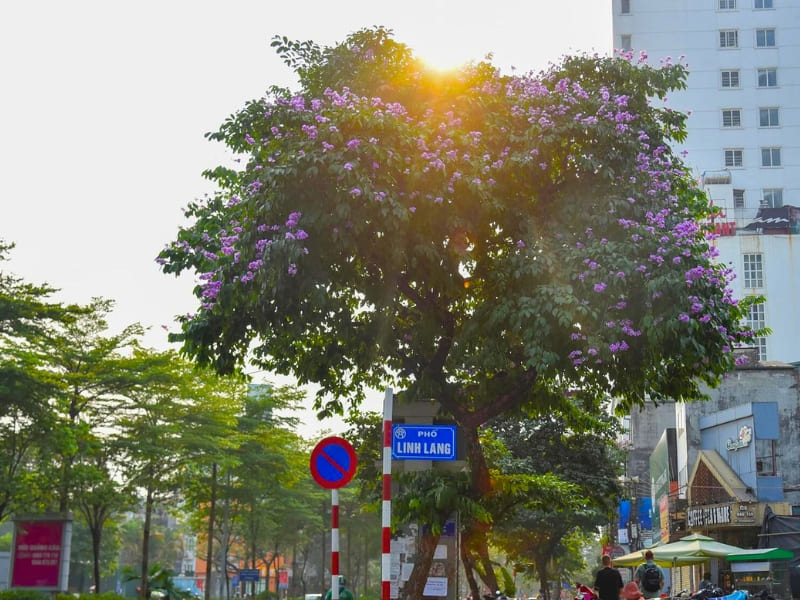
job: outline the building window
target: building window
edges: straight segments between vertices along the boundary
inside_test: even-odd
[[[723,88],[739,88],[739,70],[722,70],[721,73],[721,84]]]
[[[758,72],[758,87],[777,87],[777,68],[759,68],[757,72]]]
[[[755,0],[754,7],[756,9],[773,9],[773,0]]]
[[[737,108],[738,109],[723,109],[722,114],[722,123],[723,127],[741,127],[741,110]]]
[[[743,209],[745,206],[745,189],[733,189],[733,194],[734,208],[739,209]]]
[[[778,208],[783,206],[783,188],[764,188],[762,191],[762,201],[763,205],[773,208]]]
[[[755,439],[755,455],[757,476],[773,476],[777,475],[777,469],[776,446],[775,440],[771,439]]]
[[[776,107],[759,108],[759,127],[779,127],[779,109]]]
[[[777,167],[781,166],[781,148],[771,147],[773,148],[761,148],[761,167]]]
[[[743,255],[743,261],[744,287],[749,288],[763,288],[763,271],[762,254],[758,253],[749,253]]]
[[[632,50],[632,35],[621,35],[621,41],[620,46],[622,50],[628,51]]]
[[[738,30],[732,29],[734,30],[719,30],[719,48],[738,48]]]
[[[631,4],[630,0],[621,0],[621,11],[620,9],[621,14],[630,14],[631,10]]]
[[[724,149],[724,162],[726,167],[743,167],[743,149]]]
[[[756,29],[756,46],[760,48],[775,47],[775,29],[769,28],[771,29]]]
[[[736,9],[736,0],[718,0],[718,8],[721,10],[731,10]]]
[[[763,330],[766,326],[764,304],[752,304],[748,309],[747,324],[752,330],[757,331]],[[762,337],[757,337],[752,339],[752,345],[757,349],[760,362],[766,360],[766,338]]]

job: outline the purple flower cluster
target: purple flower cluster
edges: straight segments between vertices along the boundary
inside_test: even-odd
[[[208,267],[200,276],[204,310],[212,310],[223,284],[250,284],[268,269],[293,277],[305,267],[308,232],[299,228],[302,217],[298,205],[275,183],[313,171],[326,190],[325,202],[346,206],[348,210],[321,210],[302,221],[314,236],[329,236],[332,243],[345,244],[356,231],[379,226],[380,219],[395,219],[390,228],[407,224],[428,231],[427,223],[448,222],[450,210],[470,200],[491,208],[499,255],[521,261],[532,260],[538,242],[521,224],[523,210],[511,205],[526,193],[532,198],[527,206],[538,210],[536,194],[563,181],[591,181],[595,171],[605,167],[604,149],[617,145],[636,148],[635,160],[613,174],[613,195],[605,190],[596,229],[564,230],[565,238],[558,243],[570,265],[579,265],[571,282],[574,296],[569,302],[575,324],[583,323],[583,332],[571,335],[567,355],[573,365],[589,367],[636,347],[645,329],[640,311],[643,304],[660,318],[669,313],[670,325],[714,327],[718,306],[700,299],[709,286],[726,287],[719,303],[736,304],[727,285],[733,275],[712,265],[715,249],[676,193],[676,181],[687,179],[686,170],[661,140],[651,140],[652,128],[630,107],[638,105],[631,96],[601,85],[591,88],[554,70],[540,75],[489,76],[466,72],[463,77],[481,82],[470,92],[482,102],[497,99],[491,112],[476,120],[467,106],[420,110],[374,97],[359,96],[348,89],[325,91],[320,98],[280,97],[265,101],[264,120],[244,135],[250,162],[220,213],[221,231],[193,246],[172,247],[177,251],[193,255]],[[674,272],[685,281],[686,299],[676,307],[674,294],[661,298],[661,288]],[[647,55],[624,54],[632,64],[647,62]],[[551,143],[553,135],[568,136],[573,144]],[[643,301],[635,302],[634,292],[649,285]],[[461,248],[450,240],[432,242],[448,249]],[[605,197],[616,195],[617,201],[606,204]],[[628,251],[631,260],[619,259]],[[587,307],[598,308],[596,316]]]

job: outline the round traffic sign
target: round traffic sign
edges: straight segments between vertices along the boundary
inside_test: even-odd
[[[355,472],[357,464],[355,452],[349,441],[337,436],[332,436],[322,439],[313,449],[310,460],[310,470],[313,478],[319,485],[327,489],[335,489],[343,486],[350,482]]]

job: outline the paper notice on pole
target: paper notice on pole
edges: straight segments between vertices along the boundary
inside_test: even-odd
[[[435,548],[433,559],[437,559],[444,560],[447,558],[447,546],[443,544],[439,545]]]
[[[409,579],[414,567],[414,563],[403,563],[401,567],[400,581],[405,582]]]
[[[447,596],[448,582],[447,577],[428,577],[426,583],[423,593],[423,596]]]

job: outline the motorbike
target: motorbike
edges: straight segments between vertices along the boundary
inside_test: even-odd
[[[594,591],[590,588],[584,585],[580,584],[576,584],[576,590],[577,592],[573,600],[598,600],[598,597]]]
[[[700,590],[696,591],[689,596],[689,600],[708,600],[711,598],[720,598],[726,596],[726,592],[722,588],[713,586]]]

